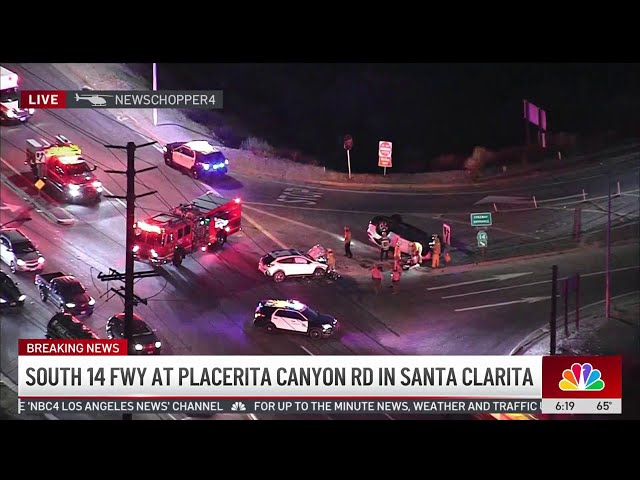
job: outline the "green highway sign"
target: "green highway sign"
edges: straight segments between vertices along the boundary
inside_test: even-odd
[[[482,248],[486,248],[488,245],[488,236],[486,232],[482,230],[480,231],[479,231],[477,235],[477,239],[478,247]]]
[[[492,226],[492,215],[491,211],[486,213],[470,213],[470,222],[472,227],[485,226]]]

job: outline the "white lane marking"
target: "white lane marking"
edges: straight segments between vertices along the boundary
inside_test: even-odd
[[[533,197],[524,197],[502,196],[487,196],[482,199],[474,203],[474,205],[491,204],[495,203],[508,204],[533,204]]]
[[[314,356],[314,354],[305,347],[301,345],[299,345],[301,349],[305,351],[305,352],[311,356]]]
[[[539,239],[539,237],[530,234],[517,232],[503,228],[493,225],[489,228],[492,230],[498,231],[512,235],[520,236],[530,238]],[[434,220],[440,220],[447,223],[451,222],[452,223],[456,223],[465,225],[470,227],[469,221],[464,221],[455,219],[439,217],[438,218],[434,218]]]
[[[348,209],[337,209],[325,208],[309,207],[281,204],[262,202],[244,202],[244,205],[254,205],[272,207],[291,209],[315,211],[318,212],[333,212],[338,213],[361,214],[365,214],[375,216],[385,214],[378,211],[363,211]],[[395,211],[392,213],[396,213],[402,216],[420,216],[435,217],[443,214],[442,213],[436,212],[399,212]]]
[[[546,300],[550,300],[552,296],[541,296],[539,297],[527,297],[512,301],[496,303],[463,308],[453,310],[456,312],[461,312],[482,309],[504,306],[515,304],[525,304],[523,303],[531,304]]]
[[[19,176],[22,176],[23,174],[24,173],[20,172],[4,159],[5,158],[0,157],[0,161],[10,168],[13,172]]]
[[[284,190],[281,195],[277,199],[277,201],[289,204],[295,203],[297,204],[312,205],[316,205],[318,201],[322,198],[323,194],[319,192],[304,188],[295,188],[291,187]]]
[[[517,288],[539,285],[549,283],[553,280],[543,280],[524,284],[514,285],[478,291],[459,294],[452,295],[441,297],[443,299],[457,298],[461,297],[481,294]],[[637,266],[623,267],[611,270],[611,272],[617,272],[640,268],[640,265],[635,265]],[[600,271],[598,272],[592,272],[580,275],[581,278],[590,277],[607,273],[604,271]],[[567,277],[558,278],[559,281],[563,281],[567,279]]]
[[[117,198],[115,199],[108,199],[110,200],[114,200],[120,204],[122,206],[126,208],[126,203],[124,203],[122,199]],[[114,195],[112,192],[105,187],[103,187],[103,191],[108,195]]]
[[[263,215],[271,217],[281,221],[285,221],[294,225],[317,231],[330,236],[340,242],[344,241],[342,235],[338,235],[336,234],[312,225],[307,224],[290,219],[253,207],[249,206],[245,204],[244,208],[254,211]],[[366,245],[379,251],[379,247],[376,247],[371,244],[367,243],[361,245]],[[360,243],[360,242],[352,241],[352,246],[357,247]]]
[[[518,273],[504,274],[494,275],[489,278],[463,282],[447,285],[435,287],[427,288],[429,291],[433,290],[437,290],[457,287],[460,286],[468,285],[491,281],[501,281],[508,280],[519,277],[533,274],[533,272],[524,272],[522,273]]]
[[[640,195],[638,194],[631,193],[625,192],[621,192],[621,195],[636,197],[640,197]]]
[[[258,223],[251,217],[245,213],[241,216],[245,219],[261,232],[264,235],[271,240],[282,249],[288,249],[287,245],[273,235]]]

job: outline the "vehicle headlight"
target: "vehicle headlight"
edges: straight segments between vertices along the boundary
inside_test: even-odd
[[[143,346],[140,344],[135,344],[135,347],[134,347],[136,351],[140,351],[143,350]]]
[[[165,154],[167,152],[167,148],[168,147],[164,146],[163,145],[162,150]]]
[[[29,109],[28,110],[29,114],[33,115],[35,113],[35,109],[31,108]]]
[[[210,164],[203,164],[202,166],[205,171],[208,171],[210,168]]]
[[[133,253],[137,253],[138,252],[140,247],[138,245],[134,245],[133,250],[132,248]]]
[[[95,303],[96,303],[94,298],[91,298],[88,304],[91,306],[95,305]]]
[[[65,304],[67,308],[73,308],[77,305],[74,303],[70,303],[72,302],[68,303]]]
[[[41,264],[43,264],[45,261],[44,257],[40,256],[38,259],[38,263]]]
[[[0,304],[7,303],[7,301],[5,299],[1,298],[0,299]]]
[[[159,349],[159,347],[160,349],[162,345],[160,341],[156,341],[155,344],[155,348]]]
[[[157,252],[153,249],[151,249],[150,252],[152,257],[154,257],[154,258],[158,257],[158,256]]]
[[[322,326],[324,330],[328,330],[332,328],[334,326],[330,324],[325,324],[323,325]]]
[[[74,191],[76,191],[80,189],[80,186],[75,184],[70,184],[69,186],[69,190]]]
[[[99,181],[94,181],[92,184],[92,185],[94,188],[98,188],[102,187],[102,183]]]
[[[22,302],[26,300],[26,295],[22,294],[19,298],[18,301]]]
[[[225,159],[225,165],[229,165],[229,160],[227,159]]]
[[[20,259],[18,259],[17,262],[16,262],[18,266],[25,266],[26,264],[26,262],[24,260]]]

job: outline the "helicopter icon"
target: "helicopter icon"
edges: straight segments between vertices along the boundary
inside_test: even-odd
[[[105,98],[109,97],[113,97],[113,95],[106,95],[94,94],[80,95],[76,93],[75,98],[76,101],[84,100],[88,100],[93,106],[105,106],[107,103]]]

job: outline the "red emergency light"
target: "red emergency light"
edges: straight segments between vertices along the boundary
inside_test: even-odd
[[[155,225],[151,225],[143,221],[139,221],[138,223],[137,221],[137,228],[144,231],[153,233],[162,234],[162,230],[159,226]]]

